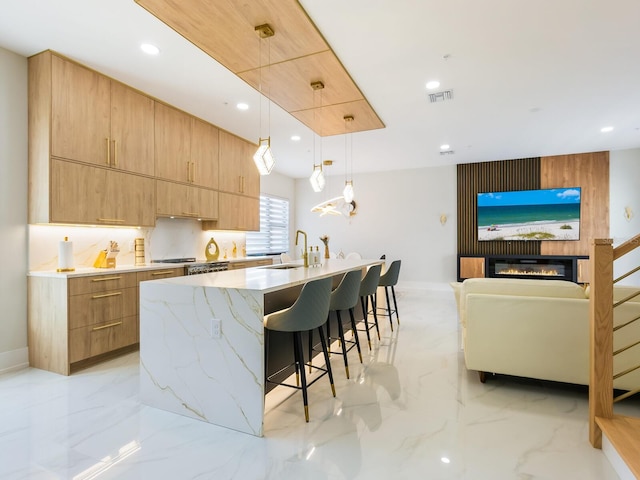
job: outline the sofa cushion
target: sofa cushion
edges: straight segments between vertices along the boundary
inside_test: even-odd
[[[471,293],[526,296],[539,297],[568,298],[581,299],[586,299],[584,290],[581,286],[575,283],[563,280],[541,280],[498,278],[474,278],[464,280],[460,288],[459,311],[460,320],[463,326],[466,326],[466,296]]]

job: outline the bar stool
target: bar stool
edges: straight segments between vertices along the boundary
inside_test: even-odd
[[[274,377],[290,366],[266,377],[267,382],[302,390],[305,416],[306,422],[309,422],[309,418],[307,388],[324,375],[328,374],[333,395],[336,396],[333,377],[325,337],[322,327],[326,321],[329,311],[332,280],[330,277],[307,282],[303,287],[297,299],[291,307],[264,316],[264,326],[267,330],[292,333],[293,341],[296,375],[296,385],[273,381]],[[304,364],[304,355],[301,337],[302,332],[311,331],[317,328],[319,333],[325,360],[325,368],[314,366],[312,367],[324,372],[307,385]],[[298,374],[301,381],[301,387],[298,381]]]
[[[359,354],[360,363],[363,362],[354,314],[354,309],[358,302],[361,281],[362,275],[361,270],[352,270],[345,274],[337,288],[331,294],[329,312],[335,311],[337,316],[338,336],[337,338],[340,342],[345,366],[346,378],[350,378],[348,365],[347,352],[356,346]],[[353,340],[345,341],[344,330],[340,312],[343,310],[348,310],[350,315],[351,326],[353,334]],[[334,337],[331,337],[330,322],[328,318],[327,325],[327,333],[328,343],[330,346]],[[352,344],[350,345],[347,349],[347,344]],[[310,346],[311,344],[311,335],[310,337]]]
[[[374,265],[369,268],[364,278],[361,279],[359,294],[364,318],[365,328],[370,351],[371,350],[370,329],[375,327],[377,332],[378,338],[380,341],[380,335],[376,310],[376,301],[375,294],[379,281],[381,269],[381,265],[380,264]],[[370,326],[368,322],[368,308],[370,298],[372,305],[372,311],[374,319],[374,323]]]
[[[399,318],[394,287],[397,284],[401,265],[401,260],[394,260],[385,273],[380,276],[378,286],[384,287],[387,307],[383,316],[388,316],[390,321],[391,329],[393,332],[392,313],[396,314],[397,323],[399,324]],[[388,288],[391,288],[393,298],[394,308],[392,311],[391,307]],[[377,302],[377,292],[376,294],[376,304]]]

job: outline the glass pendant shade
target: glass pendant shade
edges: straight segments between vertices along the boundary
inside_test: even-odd
[[[354,194],[353,183],[352,181],[346,181],[345,183],[345,187],[343,191],[343,193],[344,201],[348,203],[352,202],[354,198]]]
[[[266,139],[259,139],[259,146],[256,152],[253,157],[253,159],[260,174],[261,175],[269,175],[275,165],[275,161],[272,152],[270,148],[270,136]]]
[[[326,182],[323,171],[321,165],[314,165],[314,169],[309,179],[311,185],[315,193],[316,192],[321,192],[324,187]]]

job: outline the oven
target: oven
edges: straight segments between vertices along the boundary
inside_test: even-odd
[[[152,260],[152,263],[185,263],[184,270],[185,268],[185,275],[194,275],[201,274],[224,271],[228,270],[229,262],[227,261],[200,262],[196,262],[196,258],[191,257],[185,258],[176,258]]]

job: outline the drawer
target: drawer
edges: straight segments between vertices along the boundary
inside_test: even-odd
[[[98,293],[92,293],[81,295],[71,296],[69,299],[69,329],[98,324],[108,322],[128,316],[137,315],[137,290],[135,287],[109,291]]]
[[[122,289],[136,286],[136,273],[124,273],[120,274],[114,273],[110,274],[73,278],[69,279],[69,295],[73,296],[82,294],[106,292],[111,290]]]
[[[171,268],[156,270],[150,270],[139,272],[137,272],[137,280],[138,282],[150,280],[183,276],[184,274],[184,267],[177,268]]]
[[[83,327],[70,330],[69,335],[69,363],[72,363],[105,353],[130,345],[137,343],[139,341],[137,316],[128,316],[112,322],[106,322],[96,325]]]

